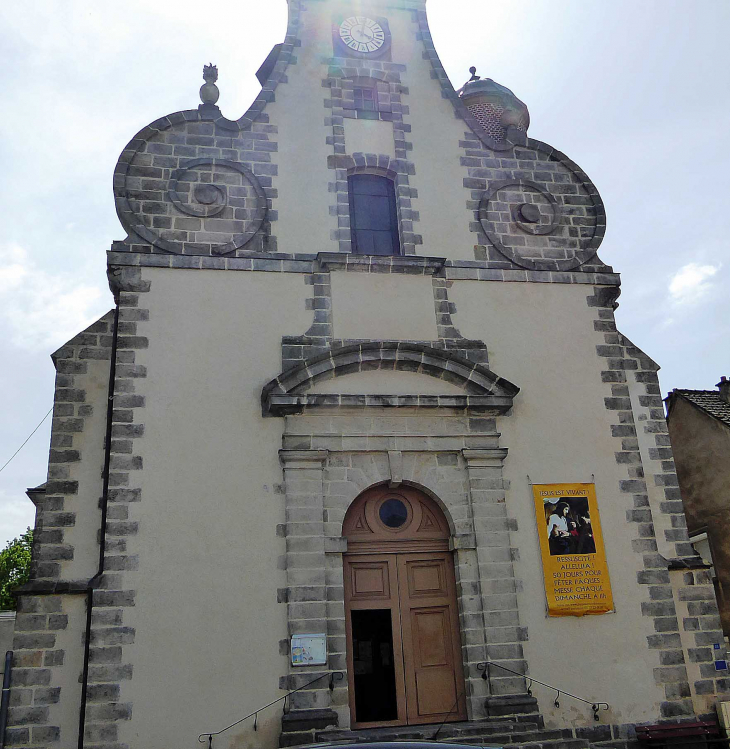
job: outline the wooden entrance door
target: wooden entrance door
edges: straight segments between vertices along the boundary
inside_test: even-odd
[[[380,487],[365,493],[350,507],[343,529],[353,553],[346,554],[344,560],[344,588],[346,609],[347,655],[352,723],[355,728],[389,725],[423,724],[466,719],[466,715],[453,560],[448,548],[448,526],[439,508],[427,497],[411,489],[390,490]]]

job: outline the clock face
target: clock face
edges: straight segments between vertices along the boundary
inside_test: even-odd
[[[362,53],[368,53],[375,52],[381,49],[385,43],[386,38],[384,29],[377,21],[363,16],[354,16],[346,19],[341,23],[339,31],[342,42],[354,51]]]

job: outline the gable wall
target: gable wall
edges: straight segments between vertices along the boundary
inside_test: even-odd
[[[149,291],[139,296],[150,316],[138,329],[149,343],[136,351],[136,363],[147,369],[137,388],[145,436],[133,448],[144,470],[130,472],[129,488],[141,488],[142,502],[129,507],[136,529],[127,539],[127,554],[139,555],[139,570],[134,572],[134,606],[125,610],[125,625],[136,631],[134,642],[124,646],[124,660],[134,665],[133,678],[121,684],[120,699],[133,705],[133,722],[118,724],[121,739],[131,731],[169,741],[171,727],[179,738],[217,726],[276,697],[280,678],[285,689],[300,684],[287,678],[287,611],[316,604],[286,602],[288,589],[283,554],[307,549],[285,543],[284,490],[278,449],[298,449],[294,435],[282,443],[282,419],[261,417],[260,389],[281,367],[281,337],[305,331],[314,313],[306,309],[310,291],[302,274],[142,269],[139,284],[149,283]],[[532,672],[581,693],[595,694],[593,671],[577,671],[562,660],[551,643],[568,630],[573,652],[605,672],[600,697],[613,703],[615,722],[650,719],[662,697],[651,676],[656,656],[644,646],[653,624],[641,615],[641,596],[635,584],[640,557],[631,556],[631,538],[621,534],[628,507],[616,493],[621,471],[614,460],[599,359],[595,354],[598,341],[584,286],[454,282],[449,291],[456,303],[453,319],[466,333],[486,339],[496,373],[505,373],[521,387],[512,415],[498,419],[499,445],[510,449],[505,463],[506,517],[498,522],[511,530],[505,553],[515,550],[514,593],[485,593],[485,607],[514,606],[530,638],[524,645]],[[595,473],[618,614],[566,622],[546,620],[534,516],[526,476],[536,480],[589,480]],[[341,434],[424,434],[481,434],[480,420],[446,419],[434,413],[418,413],[412,427],[408,410],[392,410],[381,422],[351,414],[327,414],[315,433]],[[475,442],[461,442],[445,449],[415,447],[403,467],[418,482],[431,483],[431,490],[456,512],[471,480],[461,450]],[[372,443],[370,457],[341,456],[361,478],[333,458],[322,479],[304,474],[303,492],[314,482],[324,480],[333,497],[325,507],[333,519],[343,516],[348,502],[370,481],[382,480],[388,452]],[[630,636],[637,654],[626,672],[617,672],[605,643]],[[393,318],[392,337],[411,332],[398,303],[383,295],[376,303]],[[286,432],[311,434],[307,416],[293,417]],[[261,715],[263,735],[275,735],[280,717]],[[334,587],[341,578],[341,560],[328,557]],[[488,555],[461,570],[478,569],[492,564]],[[470,674],[477,686],[483,683],[474,668],[480,657],[475,654]],[[334,451],[348,447],[325,441],[321,446]],[[337,537],[335,525],[326,534]]]

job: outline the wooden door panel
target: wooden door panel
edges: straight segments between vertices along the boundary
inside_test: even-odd
[[[398,554],[398,576],[401,613],[408,722],[412,724],[435,722],[447,719],[458,720],[466,717],[453,566],[449,553],[425,554]]]
[[[448,606],[437,609],[416,609],[411,611],[412,623],[416,697],[419,717],[442,715],[456,707],[457,698],[453,664],[453,654]]]
[[[350,574],[350,600],[354,601],[365,600],[391,600],[390,568],[387,560],[381,561],[367,561],[362,562],[351,562],[349,566]]]
[[[448,588],[446,570],[446,560],[442,559],[435,560],[413,561],[407,564],[408,576],[407,574],[408,595],[411,599],[429,596],[448,597]]]
[[[451,667],[451,649],[448,613],[448,609],[416,610],[412,612],[412,618],[414,641],[417,646],[414,659],[416,668]]]
[[[441,722],[454,707],[454,712],[451,717],[455,719],[459,717],[457,711],[457,695],[453,676],[448,677],[444,674],[434,670],[420,670],[416,676],[417,710],[417,719],[421,722],[430,718]]]

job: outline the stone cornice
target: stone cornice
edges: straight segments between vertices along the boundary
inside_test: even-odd
[[[463,261],[417,256],[399,256],[393,257],[359,256],[342,253],[342,260],[338,258],[339,253],[299,254],[254,252],[241,254],[237,257],[215,257],[200,255],[147,254],[141,253],[119,252],[115,250],[108,252],[108,264],[110,269],[130,267],[150,267],[189,270],[211,270],[298,273],[307,274],[332,270],[357,270],[361,272],[437,275],[448,280],[472,280],[487,281],[553,283],[620,287],[620,274],[574,271],[544,271],[520,269],[503,269],[488,261]]]

